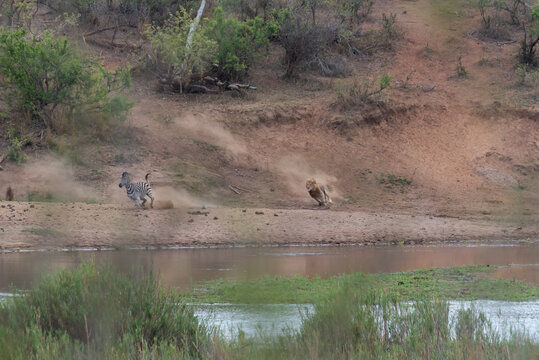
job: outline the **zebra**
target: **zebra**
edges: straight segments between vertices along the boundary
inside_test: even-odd
[[[119,187],[125,186],[127,191],[127,196],[134,202],[136,206],[141,206],[139,207],[145,208],[146,199],[145,197],[146,195],[151,198],[151,207],[153,208],[154,199],[151,186],[148,180],[150,173],[146,173],[145,182],[141,182],[131,183],[129,173],[125,172],[122,175],[121,181]],[[140,200],[143,202],[139,205]]]

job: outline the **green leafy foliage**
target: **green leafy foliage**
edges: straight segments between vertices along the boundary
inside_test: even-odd
[[[217,43],[217,62],[219,66],[220,77],[229,80],[237,80],[241,79],[246,75],[249,68],[265,51],[269,43],[268,36],[276,31],[276,26],[271,22],[265,25],[261,18],[256,17],[243,21],[239,21],[231,17],[227,17],[221,7],[217,7],[213,18],[206,27],[207,37],[211,39]]]
[[[232,14],[239,17],[240,21],[259,16],[262,16],[265,22],[269,18],[271,13],[277,9],[289,4],[275,0],[220,0],[219,3],[227,13]]]
[[[198,24],[198,28],[193,35],[189,50],[186,50],[189,31],[192,23],[194,27],[194,21],[185,9],[181,9],[180,11],[172,15],[165,22],[163,26],[151,26],[147,29],[146,34],[152,45],[152,49],[148,55],[149,59],[148,66],[157,70],[157,74],[161,79],[165,79],[169,85],[174,81],[180,84],[180,91],[188,84],[193,74],[197,73],[201,73],[208,69],[214,61],[217,50],[217,43],[208,37],[207,32],[202,28],[204,24]]]
[[[374,78],[370,80],[366,79],[362,81],[355,79],[351,85],[338,91],[336,103],[343,109],[347,109],[364,104],[379,96],[386,89],[391,87],[392,76],[388,73],[382,75],[378,81]]]
[[[358,273],[334,276],[327,279],[322,279],[318,277],[308,278],[297,276],[290,278],[265,276],[257,279],[241,280],[216,280],[204,283],[193,291],[183,295],[192,302],[243,303],[258,304],[299,303],[310,303],[330,299],[346,283],[361,291],[373,291],[377,289],[382,289],[398,295],[403,301],[432,296],[442,299],[456,299],[465,300],[488,299],[508,301],[525,301],[539,298],[539,289],[523,282],[494,278],[488,275],[494,271],[496,267],[476,266],[465,266],[452,268],[426,269],[395,273],[367,274]]]
[[[5,303],[0,304],[0,358],[55,358],[54,353],[66,352],[61,358],[81,358],[79,353],[86,353],[89,358],[136,358],[145,352],[159,354],[166,349],[173,350],[177,358],[201,358],[208,350],[209,338],[205,328],[199,324],[191,308],[183,304],[178,294],[162,288],[152,276],[138,280],[118,273],[107,267],[98,267],[91,261],[72,271],[62,270],[56,275],[45,277],[36,288]],[[14,354],[21,354],[16,357],[9,357]]]
[[[74,121],[73,115],[78,112],[99,112],[110,104],[109,92],[129,84],[129,72],[125,69],[114,74],[107,71],[93,59],[77,53],[71,46],[67,39],[60,37],[55,39],[50,32],[45,32],[42,37],[30,36],[23,30],[5,30],[0,33],[0,70],[7,95],[8,102],[12,110],[21,110],[28,113],[37,118],[48,128],[54,130],[53,119],[57,110],[61,109]]]
[[[21,0],[2,0],[0,3],[0,16],[0,23],[5,19],[7,20],[7,24],[9,27],[13,27],[21,25],[29,26],[34,15],[34,5],[33,1]]]
[[[359,24],[362,20],[368,17],[371,12],[374,1],[370,0],[350,0],[348,1],[339,1],[339,9],[343,20],[347,20],[351,25],[355,23]]]
[[[28,159],[27,155],[22,152],[22,148],[24,144],[16,137],[15,137],[11,139],[11,143],[8,147],[6,157],[8,160],[18,163],[16,164],[20,164],[24,162]]]

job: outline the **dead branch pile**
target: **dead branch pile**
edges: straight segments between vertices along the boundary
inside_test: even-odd
[[[188,92],[193,93],[219,93],[225,91],[233,91],[241,96],[245,95],[246,90],[256,90],[256,87],[249,84],[231,83],[227,81],[223,81],[216,77],[207,75],[198,81],[194,82],[193,84],[189,85]],[[173,84],[174,87],[174,81]]]

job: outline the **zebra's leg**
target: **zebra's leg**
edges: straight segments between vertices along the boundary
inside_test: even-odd
[[[136,207],[140,207],[139,206],[137,199],[133,198],[131,198],[131,199]]]
[[[154,198],[152,194],[148,193],[147,195],[150,197],[151,201],[151,208],[153,208],[153,206]]]
[[[142,201],[141,207],[144,209],[145,209],[145,205],[146,201],[147,201],[145,197],[144,198],[143,196]]]

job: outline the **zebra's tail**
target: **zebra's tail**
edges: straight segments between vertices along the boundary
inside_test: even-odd
[[[149,179],[150,173],[147,173],[145,177],[146,182],[149,184],[150,184]]]

